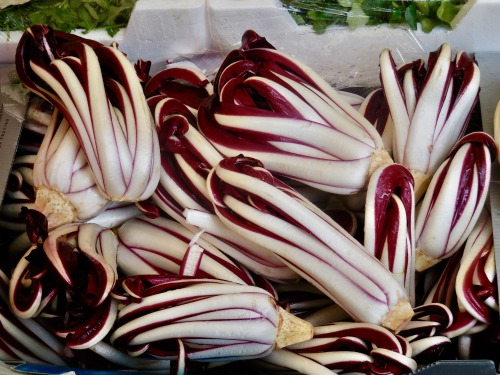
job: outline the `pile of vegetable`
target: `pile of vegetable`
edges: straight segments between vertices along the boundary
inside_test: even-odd
[[[136,1],[137,0],[87,0],[83,1],[77,0],[30,0],[28,1],[22,1],[18,4],[14,4],[0,10],[0,29],[8,31],[23,31],[33,24],[49,24],[55,29],[66,32],[70,32],[79,29],[86,33],[98,29],[102,29],[107,31],[109,35],[113,36],[122,28],[126,27]]]
[[[462,0],[448,0],[444,1],[428,0],[400,0],[396,1],[388,0],[282,0],[283,5],[287,8],[292,16],[299,25],[310,25],[315,32],[319,34],[324,33],[329,26],[343,26],[356,27],[366,25],[377,25],[386,24],[397,26],[404,25],[415,31],[419,26],[423,32],[430,32],[436,27],[451,28],[457,15],[467,2]]]
[[[32,95],[37,119],[25,126],[0,215],[5,240],[0,282],[0,359],[91,368],[215,374],[242,372],[324,374],[345,373],[406,374],[439,359],[476,358],[476,345],[496,345],[498,330],[498,303],[491,217],[487,200],[492,164],[499,157],[495,140],[475,124],[480,71],[473,57],[446,44],[424,58],[396,67],[390,50],[380,51],[380,87],[363,96],[335,89],[303,62],[280,50],[251,30],[244,33],[240,47],[230,52],[212,78],[191,62],[170,63],[153,75],[148,61],[129,62],[117,48],[35,24],[22,35],[16,54],[17,75]]]

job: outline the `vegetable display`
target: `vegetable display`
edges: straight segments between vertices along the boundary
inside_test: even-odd
[[[105,46],[97,42],[92,42],[73,35],[51,30],[42,25],[35,25],[26,31],[21,38],[16,56],[16,66],[21,80],[31,90],[52,103],[62,114],[68,122],[79,141],[95,180],[97,187],[105,198],[114,201],[139,201],[148,198],[157,186],[160,176],[160,159],[158,138],[140,81],[133,67],[122,52],[114,46]]]
[[[9,300],[12,311],[21,318],[31,318],[41,315],[46,317],[54,333],[64,338],[67,345],[74,348],[87,348],[100,341],[109,331],[115,319],[117,302],[109,296],[118,277],[116,259],[118,241],[110,229],[89,223],[68,224],[60,225],[49,233],[47,223],[38,211],[23,210],[26,220],[33,223],[33,227],[28,233],[34,244],[18,263],[11,276],[9,283]]]
[[[414,315],[404,288],[387,269],[365,250],[359,243],[334,221],[311,203],[274,177],[255,159],[241,157],[225,158],[213,171],[207,183],[211,188],[212,199],[216,208],[216,212],[223,222],[240,234],[270,249],[290,267],[336,302],[356,320],[381,325],[398,332],[401,326]],[[251,191],[246,190],[251,185]]]
[[[364,246],[367,251],[382,262],[386,268],[392,272],[406,291],[410,300],[414,305],[415,291],[415,236],[414,232],[415,218],[415,208],[413,182],[413,178],[407,169],[399,164],[390,164],[381,167],[373,174],[367,187],[364,224]]]
[[[479,68],[473,59],[466,53],[460,52],[453,58],[451,48],[448,44],[443,44],[438,50],[431,53],[426,67],[421,59],[396,68],[389,49],[383,50],[380,55],[380,68],[381,82],[392,122],[392,130],[394,134],[392,141],[392,153],[395,161],[402,164],[414,174],[416,197],[419,199],[437,168],[448,155],[454,145],[463,134],[467,123],[478,97],[480,76]]]
[[[0,273],[0,360],[105,370],[129,370],[184,374],[284,373],[321,374],[408,374],[439,359],[466,359],[478,357],[473,346],[497,343],[498,301],[491,212],[487,203],[492,166],[498,159],[496,139],[472,125],[479,87],[479,68],[472,57],[461,50],[453,56],[451,46],[445,44],[425,58],[396,67],[388,49],[380,52],[380,86],[363,96],[334,88],[298,58],[281,51],[250,29],[243,34],[241,46],[228,54],[212,78],[191,62],[169,63],[153,75],[149,61],[130,62],[117,46],[108,46],[38,24],[25,31],[16,51],[16,68],[20,79],[36,99],[47,104],[22,140],[0,213],[6,262]]]
[[[496,155],[496,149],[493,138],[487,134],[474,132],[465,136],[458,142],[448,158],[435,173],[421,203],[416,220],[416,270],[421,271],[442,259],[450,256],[458,250],[467,239],[484,207],[490,180],[492,155]],[[449,204],[441,200],[450,200]],[[454,210],[448,209],[454,204]]]
[[[312,325],[288,313],[276,304],[271,294],[261,288],[218,280],[202,279],[178,280],[168,275],[162,283],[160,276],[152,287],[139,290],[131,290],[133,299],[118,313],[118,323],[110,338],[111,343],[118,347],[131,347],[127,350],[149,353],[155,356],[192,359],[199,361],[225,361],[237,359],[259,358],[283,347],[311,339],[313,335]],[[184,353],[177,355],[177,351]]]
[[[93,218],[106,209],[112,203],[99,192],[97,186],[79,142],[66,119],[61,117],[58,110],[55,110],[37,154],[33,168],[33,184],[36,191],[35,208],[47,216],[49,223],[49,228],[54,228],[62,224],[77,221],[86,221]],[[57,207],[52,207],[53,203]],[[58,196],[55,200],[54,195]]]
[[[95,0],[82,2],[73,0],[30,0],[4,8],[0,10],[0,29],[10,31],[23,31],[35,24],[49,24],[56,29],[65,32],[69,32],[79,29],[86,33],[96,29],[105,29],[111,37],[116,34],[120,28],[126,27],[134,6],[136,0]]]
[[[222,64],[215,79],[215,90],[218,95],[213,95],[200,106],[198,116],[198,125],[202,134],[226,157],[242,154],[261,160],[265,168],[277,174],[332,193],[349,194],[359,192],[365,187],[371,173],[379,166],[393,161],[383,145],[382,138],[369,121],[357,112],[350,103],[309,67],[298,60],[276,49],[254,32],[248,31],[243,36],[244,48],[230,53]]]
[[[453,26],[455,18],[467,1],[457,1],[401,0],[395,1],[381,0],[283,0],[281,1],[299,25],[309,25],[318,34],[324,33],[329,26],[343,26],[356,27],[364,25],[375,25],[388,24],[394,26],[406,26],[415,31],[419,26],[425,32],[430,32],[436,27],[449,28]]]

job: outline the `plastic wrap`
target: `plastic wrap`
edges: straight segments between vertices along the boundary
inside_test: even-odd
[[[218,53],[223,56],[238,45],[244,31],[252,29],[269,39],[276,47],[300,58],[336,87],[371,86],[378,83],[378,55],[383,48],[390,48],[394,53],[397,65],[412,60],[437,49],[445,40],[455,49],[474,52],[500,49],[500,39],[496,38],[496,15],[498,11],[498,3],[490,0],[467,0],[454,21],[454,29],[438,27],[429,32],[422,31],[421,27],[414,29],[405,25],[370,25],[362,27],[330,26],[322,34],[318,34],[308,25],[298,25],[286,5],[281,0],[257,0],[253,1],[231,0],[137,0],[128,25],[112,37],[104,30],[95,30],[83,36],[100,41],[104,44],[117,43],[132,61],[143,59],[153,62],[153,72],[163,67],[167,61],[205,57],[213,58]],[[21,32],[0,31],[0,63],[13,63],[15,48]],[[482,28],[476,28],[479,21]]]
[[[276,48],[285,51],[302,60],[333,85],[338,88],[358,86],[375,86],[379,85],[378,72],[378,57],[383,48],[392,50],[397,65],[425,56],[431,51],[435,50],[445,41],[449,41],[454,49],[470,51],[476,44],[475,36],[467,30],[475,16],[466,17],[472,12],[474,0],[468,2],[462,8],[455,21],[461,20],[453,30],[442,27],[435,28],[432,32],[425,32],[418,24],[415,30],[405,24],[395,25],[386,23],[359,27],[350,27],[346,25],[333,25],[318,32],[308,24],[297,24],[296,18],[287,6],[279,0],[258,0],[249,5],[248,2],[235,0],[208,0],[207,8],[212,44],[225,53],[237,46],[244,31],[251,28],[269,40]],[[296,10],[302,4],[304,12],[309,1],[297,1],[293,3]]]
[[[109,0],[103,1],[95,0],[82,2],[73,0],[31,0],[21,4],[8,6],[0,11],[0,29],[8,31],[23,31],[32,24],[50,24],[54,28],[62,31],[69,32],[79,29],[86,33],[96,29],[104,29],[112,36],[116,34],[119,29],[126,27],[136,1],[137,0]]]
[[[357,28],[353,30],[347,27],[331,28],[318,35],[309,25],[297,25],[289,11],[279,2],[272,0],[260,0],[251,8],[241,2],[228,0],[216,0],[208,2],[208,10],[210,22],[210,29],[213,42],[224,54],[237,46],[245,30],[252,29],[264,37],[278,49],[286,52],[303,61],[334,86],[340,88],[358,86],[378,86],[378,56],[383,47],[398,51],[394,54],[403,61],[408,61],[423,54],[424,48],[412,30],[405,28],[394,28],[388,33],[389,28],[384,26]]]
[[[437,26],[448,28],[454,27],[458,15],[463,9],[467,9],[467,1],[460,0],[448,1],[411,1],[365,0],[354,1],[350,0],[282,0],[282,4],[287,8],[299,25],[310,25],[316,33],[324,33],[329,26],[347,26],[352,28],[361,26],[386,24],[395,25],[405,25],[416,31],[419,27],[425,32],[430,32]]]

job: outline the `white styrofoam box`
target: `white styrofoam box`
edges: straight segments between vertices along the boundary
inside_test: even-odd
[[[0,34],[0,64],[8,64],[13,63],[17,44],[22,34],[23,33],[14,31],[12,32],[8,32],[2,31]]]
[[[378,57],[383,48],[390,48],[397,64],[420,58],[426,58],[429,52],[438,48],[443,42],[448,42],[454,50],[464,50],[470,52],[489,50],[500,50],[499,25],[497,19],[500,12],[500,3],[496,0],[470,0],[458,25],[452,30],[438,28],[427,34],[419,30],[413,31],[405,27],[379,26],[360,27],[353,29],[346,27],[330,27],[324,34],[318,35],[308,26],[297,25],[279,0],[258,0],[250,2],[243,0],[207,0],[207,11],[213,43],[224,53],[238,44],[244,31],[251,28],[265,38],[278,49],[285,51],[305,62],[328,81],[337,86],[342,87],[361,85],[378,85]]]
[[[318,35],[308,26],[298,26],[280,0],[137,0],[127,28],[112,37],[102,30],[80,35],[108,44],[115,41],[133,62],[142,59],[151,61],[153,65],[152,73],[163,67],[166,61],[193,58],[206,54],[219,53],[221,59],[230,50],[238,47],[245,30],[253,29],[277,48],[293,55],[309,65],[328,81],[338,87],[378,85],[378,56],[383,48],[390,48],[397,64],[419,58],[426,58],[428,53],[436,49],[444,42],[448,42],[455,51],[462,50],[470,52],[500,51],[500,25],[497,20],[500,9],[500,0],[469,0],[457,25],[453,30],[437,29],[428,34],[419,30],[413,31],[405,27],[377,26],[360,27],[353,29],[346,27],[330,27],[324,34]],[[21,32],[2,33],[0,37],[0,63],[10,63],[14,61],[15,51]]]
[[[166,62],[183,56],[187,58],[203,53],[210,48],[210,35],[206,15],[206,0],[138,0],[133,11],[124,35],[124,39],[120,44],[120,49],[125,52],[130,60],[134,62],[140,59],[150,60],[154,66],[162,65]]]
[[[72,33],[109,45],[114,42],[118,44],[120,49],[127,54],[130,60],[134,62],[140,59],[150,60],[153,65],[164,65],[165,61],[184,56],[191,56],[202,53],[210,47],[210,36],[207,23],[206,12],[206,0],[137,0],[130,18],[127,28],[121,30],[112,37],[104,30],[97,30],[84,34],[77,30]],[[0,32],[0,63],[7,64],[14,62],[17,44],[22,34],[19,30],[11,32]]]

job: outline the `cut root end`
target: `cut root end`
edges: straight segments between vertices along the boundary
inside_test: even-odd
[[[390,154],[387,150],[383,149],[378,149],[373,152],[371,159],[370,165],[368,171],[368,176],[370,176],[380,167],[384,165],[391,164],[395,163],[394,162]]]
[[[47,217],[49,230],[63,224],[74,222],[78,219],[77,213],[75,208],[71,203],[64,195],[64,194],[49,187],[45,186],[36,187],[36,192],[35,209],[43,214]]]
[[[280,349],[290,345],[310,340],[313,336],[313,328],[312,324],[299,318],[278,306],[277,307],[279,317],[278,330],[275,345],[275,349]]]
[[[417,272],[421,272],[435,265],[441,261],[441,259],[437,259],[429,256],[420,249],[416,248],[415,261],[415,269]]]
[[[390,330],[396,333],[400,330],[403,325],[405,324],[413,317],[414,313],[413,309],[409,301],[405,300],[401,301],[388,312],[382,321],[381,326]]]

